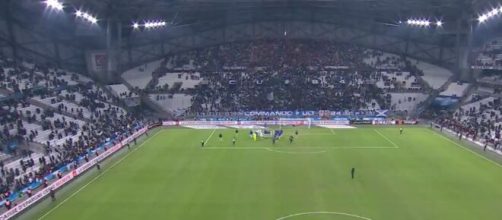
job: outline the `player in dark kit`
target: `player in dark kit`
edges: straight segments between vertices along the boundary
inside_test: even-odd
[[[201,147],[204,147],[205,143],[203,139],[201,142]]]
[[[235,134],[238,134],[239,132],[237,128],[235,131]]]
[[[219,135],[219,140],[222,141],[223,136],[221,132]]]
[[[298,130],[295,130],[295,135],[297,136],[299,134]]]
[[[289,138],[289,143],[292,144],[294,139],[293,135],[292,137],[291,135]]]
[[[96,163],[96,167],[99,172],[101,169],[101,167],[99,163]]]
[[[355,177],[355,168],[352,168],[351,171],[351,178],[354,179]]]

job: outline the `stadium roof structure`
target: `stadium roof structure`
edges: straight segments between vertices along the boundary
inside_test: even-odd
[[[452,20],[460,16],[465,16],[465,14],[475,14],[480,11],[486,10],[488,6],[497,6],[497,1],[491,0],[160,0],[70,0],[66,0],[65,3],[77,6],[84,6],[93,10],[103,16],[114,16],[126,20],[156,18],[160,17],[169,18],[201,19],[214,18],[225,15],[230,12],[268,9],[291,10],[301,8],[301,9],[318,10],[316,9],[328,10],[334,14],[346,17],[367,17],[389,22],[401,19],[405,19],[409,16],[424,16],[440,18],[446,18]]]
[[[247,10],[269,8],[279,8],[283,9],[300,7],[305,8],[320,8],[332,10],[335,13],[350,14],[354,16],[374,16],[384,18],[397,18],[394,16],[425,15],[448,16],[453,17],[461,15],[459,12],[472,10],[472,12],[481,10],[485,10],[490,6],[496,7],[499,3],[495,0],[130,0],[126,1],[120,0],[67,0],[66,2],[75,5],[85,5],[102,13],[111,13],[115,14],[119,13],[124,17],[141,17],[155,15],[155,16],[180,13],[200,15],[201,12],[215,12],[242,10]]]
[[[48,53],[52,61],[82,67],[86,65],[77,59],[90,50],[102,50],[113,51],[121,57],[120,66],[126,68],[159,58],[169,53],[228,42],[280,37],[326,39],[353,43],[419,59],[450,67],[462,65],[459,57],[464,57],[465,49],[477,17],[481,13],[493,7],[498,7],[498,1],[490,0],[287,0],[82,0],[58,0],[65,5],[64,13],[52,13],[44,9],[43,1],[23,0],[6,0],[1,3],[4,9],[0,14],[0,19],[6,20],[7,27],[2,29],[6,32],[0,35],[0,39],[12,46],[16,45],[34,56],[41,56]],[[74,15],[76,10],[87,10],[98,18],[98,25],[90,25],[76,20]],[[428,19],[432,22],[441,21],[441,27],[422,28],[418,27],[406,27],[407,19]],[[166,27],[149,30],[134,30],[133,23],[162,21],[166,23]],[[17,34],[10,26],[21,27]],[[33,48],[34,44],[46,48]]]

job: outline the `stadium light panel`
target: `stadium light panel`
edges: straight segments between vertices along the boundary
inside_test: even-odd
[[[79,10],[78,9],[75,13],[76,17],[82,17],[82,12]]]
[[[139,29],[140,25],[139,24],[135,22],[135,24],[134,22],[132,26],[133,28],[134,29]]]
[[[62,3],[57,0],[45,0],[44,2],[46,6],[47,7],[51,9],[58,10],[56,11],[61,11],[65,8],[64,7],[63,3]]]
[[[442,27],[443,26],[443,22],[441,21],[437,21],[436,24],[437,27]]]
[[[76,10],[75,12],[75,16],[78,18],[82,18],[81,19],[93,24],[96,24],[98,20],[95,16],[93,16],[90,14],[86,12],[84,12],[80,10]]]
[[[483,23],[490,19],[499,15],[502,15],[502,6],[498,7],[500,8],[495,8],[478,16],[478,19],[477,19],[479,23]]]
[[[147,21],[149,22],[145,22],[143,25],[144,28],[149,29],[158,28],[163,27],[167,25],[167,22],[163,21]]]
[[[408,25],[422,27],[428,27],[432,24],[431,23],[429,20],[425,19],[408,19],[406,22]]]

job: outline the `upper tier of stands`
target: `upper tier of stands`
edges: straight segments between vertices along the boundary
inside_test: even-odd
[[[476,59],[473,64],[474,68],[479,69],[493,69],[502,70],[502,38],[496,38],[486,43],[481,49]]]
[[[408,59],[411,63],[413,65],[423,73],[421,77],[432,89],[438,89],[442,87],[453,75],[453,74],[450,70],[434,65],[424,62],[413,59],[408,58]]]
[[[156,69],[160,67],[162,60],[158,60],[152,62],[135,67],[134,68],[127,71],[122,74],[122,78],[134,88],[143,89],[145,89],[150,81],[152,80],[152,74]]]
[[[441,96],[458,97],[462,97],[467,94],[466,93],[470,85],[469,83],[465,83],[455,82],[449,84],[446,90],[440,93]]]
[[[122,84],[113,84],[107,86],[111,91],[114,96],[121,98],[134,98],[139,97],[139,94],[136,92],[130,90],[126,85]]]

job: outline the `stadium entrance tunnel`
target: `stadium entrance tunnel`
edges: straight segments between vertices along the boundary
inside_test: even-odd
[[[297,213],[281,217],[276,219],[277,220],[372,220],[371,218],[360,216],[355,214],[339,212],[328,212],[321,211],[317,212],[309,212]]]

